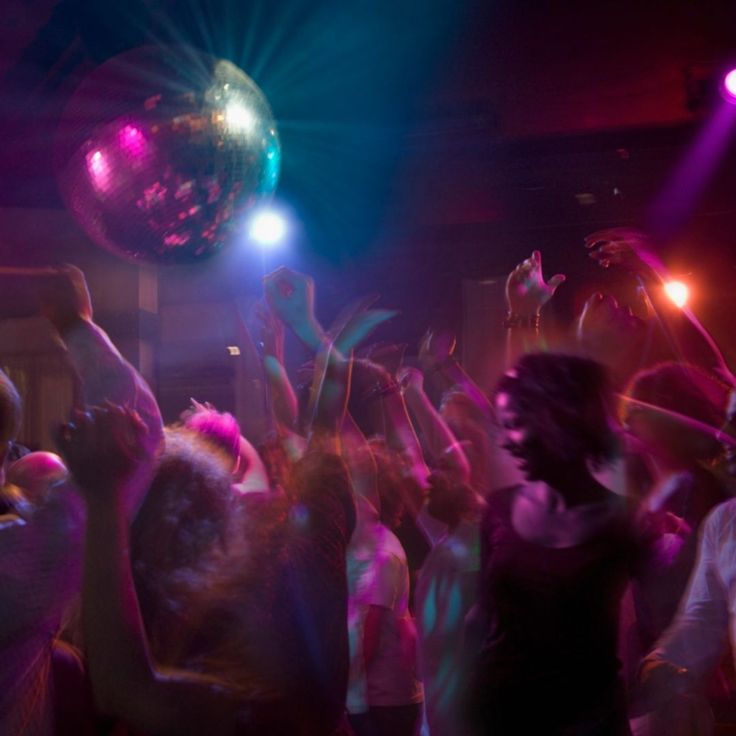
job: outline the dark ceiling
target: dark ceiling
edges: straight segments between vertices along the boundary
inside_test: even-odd
[[[561,4],[526,0],[395,2],[354,3],[296,0],[129,0],[121,4],[100,0],[5,0],[0,25],[0,76],[5,94],[22,95],[26,106],[39,110],[37,96],[49,105],[51,95],[65,95],[75,75],[121,51],[146,42],[185,41],[238,61],[264,86],[295,58],[307,68],[293,78],[292,96],[304,82],[320,100],[322,93],[347,96],[350,85],[341,85],[341,77],[368,85],[350,90],[350,105],[364,93],[373,106],[407,102],[390,98],[399,76],[420,81],[417,97],[425,115],[444,105],[446,110],[492,110],[502,134],[513,137],[621,127],[680,123],[688,120],[686,74],[692,74],[696,83],[733,57],[736,8],[732,2],[616,2],[573,0]],[[371,77],[388,73],[378,90]],[[323,78],[320,86],[309,76]]]
[[[285,160],[280,193],[304,220],[304,251],[321,267],[340,272],[343,291],[375,283],[417,321],[449,311],[444,292],[456,295],[460,279],[502,273],[535,246],[550,254],[550,268],[572,272],[589,268],[582,258],[570,266],[584,233],[599,226],[640,222],[672,170],[717,104],[714,80],[736,50],[736,2],[641,1],[548,3],[512,0],[493,2],[378,0],[371,2],[289,0],[5,0],[0,25],[1,170],[0,206],[60,207],[50,161],[56,121],[74,85],[94,66],[125,49],[144,43],[184,42],[232,60],[255,78],[270,100],[280,125]],[[733,222],[733,145],[692,220],[671,240],[674,259],[692,243],[693,232],[715,245],[703,262],[729,248]],[[212,299],[228,292],[229,261],[211,266]],[[415,273],[424,293],[407,290],[406,273]],[[176,300],[177,289],[163,282],[162,298]],[[579,296],[568,289],[569,304]]]

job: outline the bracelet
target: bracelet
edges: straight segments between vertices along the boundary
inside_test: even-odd
[[[538,330],[540,323],[540,314],[536,314],[527,316],[516,314],[508,310],[503,322],[503,327],[507,329],[520,327]]]

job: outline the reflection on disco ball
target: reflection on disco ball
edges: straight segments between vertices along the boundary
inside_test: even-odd
[[[244,72],[232,64],[186,48],[143,47],[123,54],[98,67],[76,90],[62,117],[55,143],[55,164],[62,197],[82,227],[97,244],[129,259],[165,262],[199,261],[220,249],[244,212],[275,190],[280,170],[280,145],[273,116],[263,93]]]

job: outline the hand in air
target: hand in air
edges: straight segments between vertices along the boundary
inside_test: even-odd
[[[362,359],[353,361],[351,387],[351,394],[365,401],[374,398],[378,398],[398,390],[398,385],[391,374],[382,366],[369,360]]]
[[[585,238],[585,246],[589,251],[589,256],[605,269],[612,266],[623,268],[639,275],[648,275],[653,272],[658,273],[661,269],[661,265],[655,254],[653,246],[645,234],[638,230],[631,228],[614,228],[593,232]]]
[[[314,297],[315,291],[314,280],[309,276],[282,266],[264,277],[263,282],[265,296],[268,305],[275,315],[291,327],[314,319]]]
[[[541,253],[536,249],[530,257],[524,260],[513,269],[506,280],[506,298],[507,306],[511,313],[524,317],[537,315],[543,306],[551,299],[559,285],[566,280],[565,274],[557,274],[553,276],[546,283],[543,276]]]
[[[455,337],[451,332],[443,330],[434,330],[430,329],[424,335],[419,343],[418,352],[418,357],[420,365],[425,372],[432,372],[445,363],[452,357],[456,346],[456,341]]]
[[[419,394],[423,392],[424,376],[420,370],[411,366],[404,366],[397,372],[397,379],[403,393],[415,393]]]
[[[92,320],[92,305],[84,273],[77,267],[70,265],[66,265],[57,269],[52,273],[43,277],[40,290],[41,312],[61,334],[80,320]]]
[[[147,433],[146,426],[135,411],[108,403],[104,408],[95,407],[89,412],[74,411],[71,421],[58,427],[55,436],[56,444],[70,471],[76,484],[87,500],[97,500],[113,495],[121,489],[125,482],[145,466],[152,466],[153,456],[145,441]]]
[[[359,305],[342,320],[330,328],[329,333],[334,340],[337,348],[344,354],[348,354],[370,336],[379,326],[393,318],[399,313],[395,310],[385,309],[369,309],[367,305],[363,306]]]

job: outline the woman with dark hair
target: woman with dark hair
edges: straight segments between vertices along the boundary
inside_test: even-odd
[[[628,579],[641,557],[641,546],[624,500],[600,484],[591,472],[611,457],[617,444],[611,415],[612,397],[604,367],[590,359],[558,354],[527,354],[501,378],[493,398],[506,449],[515,459],[528,482],[490,495],[481,530],[481,587],[472,625],[479,642],[471,692],[470,714],[478,733],[499,735],[526,733],[605,736],[629,733],[617,655],[618,606]]]

